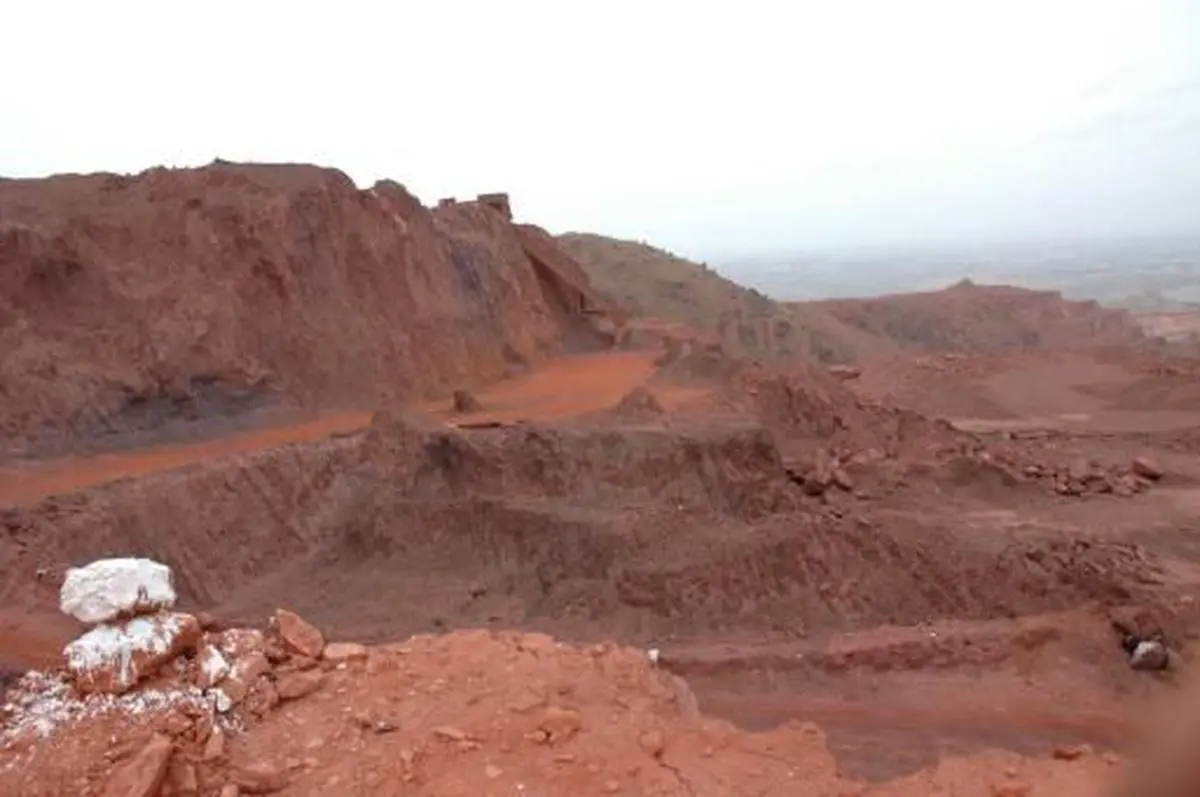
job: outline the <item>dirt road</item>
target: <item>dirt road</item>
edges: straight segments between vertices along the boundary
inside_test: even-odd
[[[348,433],[367,427],[373,415],[369,412],[343,412],[211,439],[118,452],[0,466],[0,506],[23,504],[125,478],[133,478],[215,459]],[[473,413],[455,413],[449,400],[415,404],[412,408],[446,421],[461,422],[543,420],[587,413],[614,405],[622,396],[654,375],[656,351],[637,351],[568,356],[548,360],[530,373],[490,385],[476,394],[484,409]]]

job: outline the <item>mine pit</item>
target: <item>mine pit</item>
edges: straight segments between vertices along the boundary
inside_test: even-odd
[[[328,169],[223,164],[129,177],[117,202],[108,177],[0,183],[0,207],[28,228],[0,228],[13,277],[0,297],[26,314],[10,399],[0,407],[0,690],[0,792],[16,794],[482,794],[532,784],[546,793],[928,794],[947,784],[970,784],[963,794],[1102,793],[1137,747],[1139,717],[1176,694],[1191,660],[1200,572],[1195,527],[1200,369],[1146,365],[1156,356],[1124,314],[1042,292],[962,284],[935,294],[788,305],[754,300],[777,319],[730,314],[707,326],[639,314],[594,286],[587,242],[513,223],[506,198],[425,206],[394,182],[361,191]],[[163,250],[148,272],[181,262],[179,278],[134,303],[120,287],[137,252]],[[856,362],[831,362],[843,349],[799,350],[813,330],[840,331]],[[94,240],[58,203],[127,231]],[[175,226],[173,211],[226,246],[220,257]],[[45,250],[68,254],[88,267],[46,272]],[[137,336],[159,330],[164,356],[149,362]],[[206,331],[205,346],[190,346],[167,322]],[[299,247],[294,229],[322,230]],[[964,331],[961,317],[992,319]]]

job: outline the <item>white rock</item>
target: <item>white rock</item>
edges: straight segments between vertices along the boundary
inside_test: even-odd
[[[216,711],[223,714],[228,712],[233,708],[233,703],[224,690],[217,688],[209,691],[213,698]]]
[[[113,625],[99,625],[65,647],[64,652],[68,669],[78,689],[83,692],[123,693],[195,644],[200,635],[199,623],[192,615],[177,613],[161,613],[155,615],[138,617]]]
[[[228,660],[216,646],[206,644],[200,648],[197,658],[200,670],[197,683],[201,688],[210,688],[221,682],[230,672],[231,666]]]
[[[647,656],[649,660],[652,664],[658,664],[661,657],[661,653],[660,649],[656,648],[652,648],[647,651]]]
[[[69,568],[60,592],[60,607],[63,612],[88,625],[109,622],[117,618],[150,613],[173,607],[176,600],[171,569],[164,565],[145,558],[101,559],[81,568]]]
[[[1168,655],[1164,646],[1156,641],[1140,641],[1130,657],[1130,666],[1136,670],[1158,670],[1165,669],[1168,663]]]

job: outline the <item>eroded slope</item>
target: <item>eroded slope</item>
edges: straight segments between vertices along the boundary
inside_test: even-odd
[[[223,417],[281,404],[373,408],[383,400],[413,398],[495,378],[571,343],[576,349],[606,345],[613,330],[596,312],[582,313],[581,298],[591,296],[586,279],[545,254],[534,264],[522,243],[526,237],[546,247],[535,231],[518,231],[502,212],[480,203],[462,203],[430,212],[395,182],[360,191],[340,172],[307,166],[253,166],[218,163],[199,169],[154,169],[136,176],[95,175],[0,181],[0,431],[5,447],[48,448],[163,425],[174,419]]]

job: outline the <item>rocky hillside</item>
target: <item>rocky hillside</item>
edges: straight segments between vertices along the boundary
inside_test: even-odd
[[[302,165],[238,165],[219,162],[200,169],[153,169],[133,177],[104,174],[0,181],[0,379],[0,443],[11,450],[154,428],[179,417],[212,418],[279,404],[375,406],[385,400],[440,393],[472,381],[497,379],[508,370],[570,345],[575,349],[608,345],[613,335],[603,300],[593,294],[582,272],[539,229],[514,227],[504,208],[471,201],[427,210],[400,185],[386,181],[362,192],[341,172]]]
[[[558,237],[559,244],[584,267],[593,285],[635,317],[653,317],[681,323],[717,334],[730,350],[758,356],[809,356],[824,362],[845,362],[892,347],[885,341],[852,328],[819,310],[777,302],[757,291],[741,286],[702,264],[695,263],[648,245],[590,234],[570,233]]]
[[[902,346],[930,350],[986,351],[1015,346],[1067,346],[1085,344],[1124,344],[1142,341],[1144,332],[1134,316],[1124,310],[1104,308],[1094,301],[1069,301],[1056,291],[1041,291],[1001,285],[978,285],[966,280],[941,291],[890,295],[868,299],[849,299],[804,303],[795,306],[817,309],[860,331],[889,339]]]
[[[826,362],[844,362],[913,348],[931,351],[986,351],[1013,346],[1135,343],[1144,337],[1136,320],[1124,310],[1106,309],[1091,301],[1069,301],[1056,292],[1031,290],[1008,286],[979,286],[966,281],[941,291],[815,302],[778,302],[726,279],[708,267],[643,244],[573,233],[559,237],[560,244],[585,266],[594,285],[635,316],[657,317],[717,332],[726,344],[749,354],[809,355]]]

